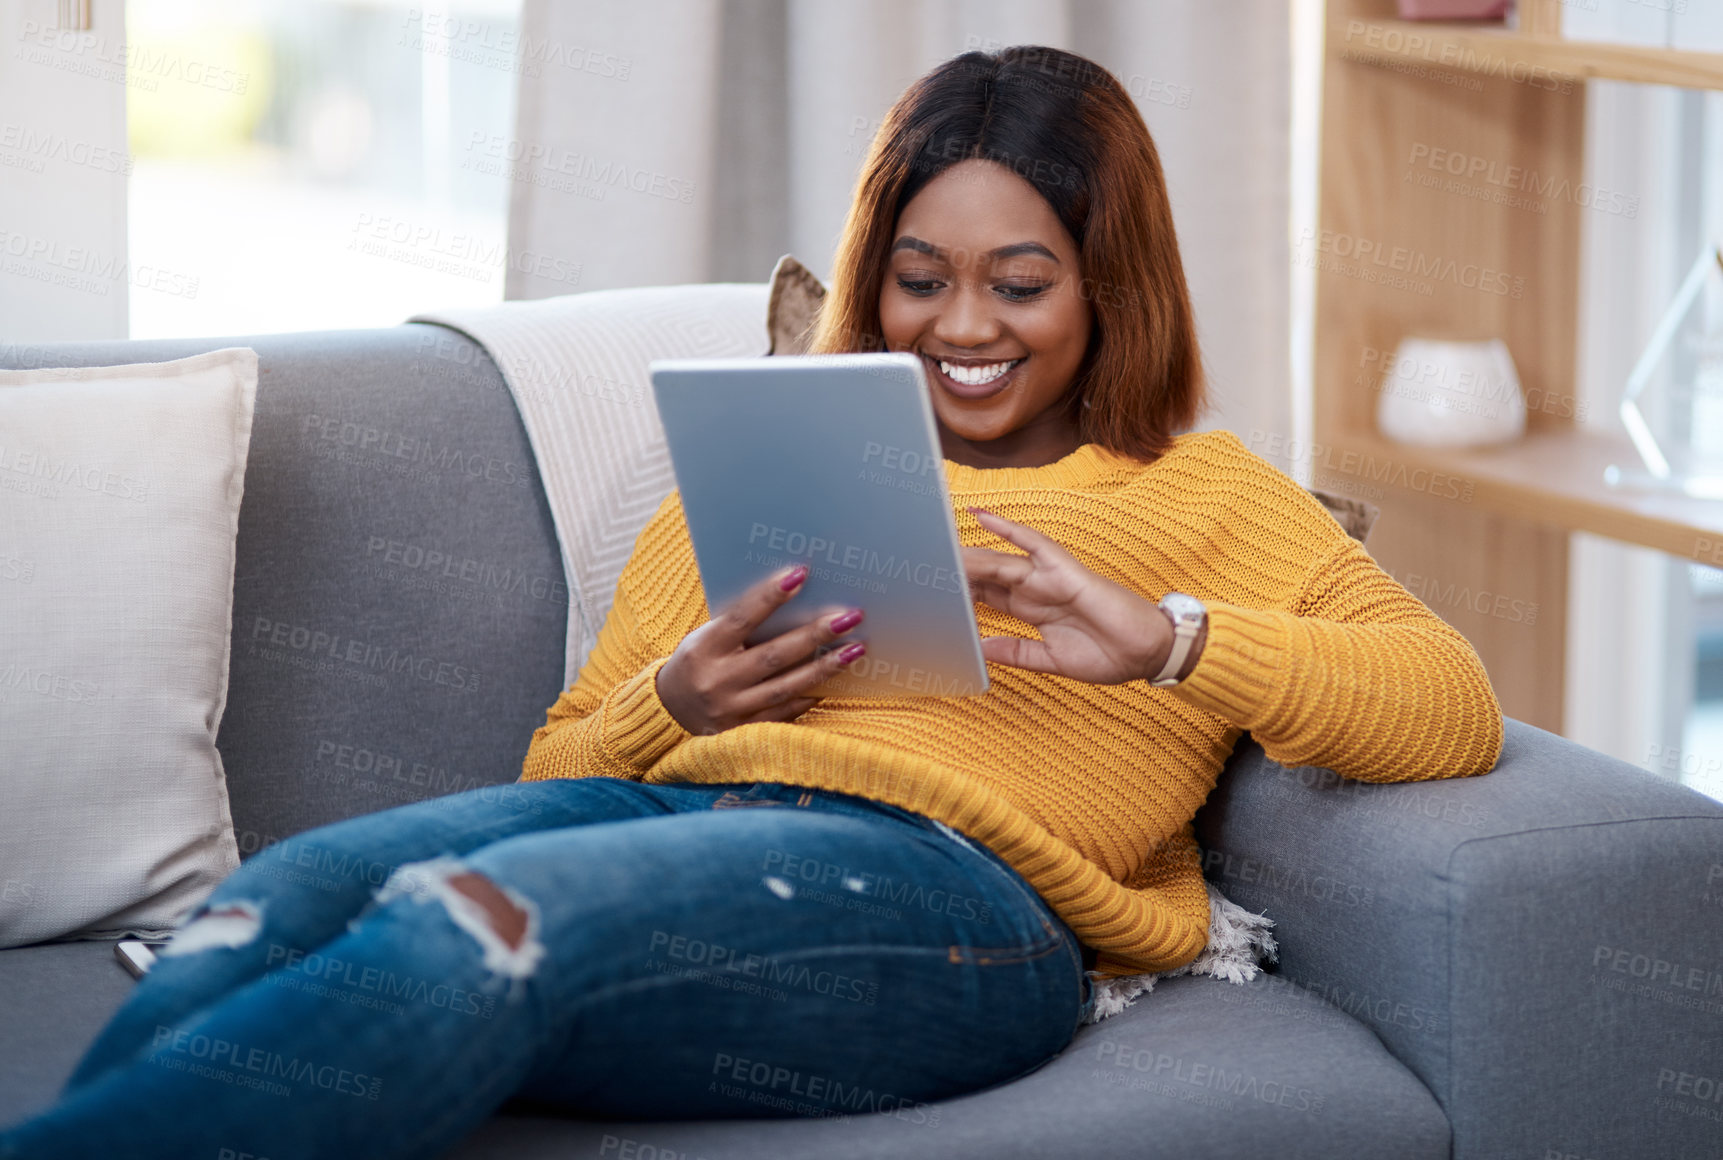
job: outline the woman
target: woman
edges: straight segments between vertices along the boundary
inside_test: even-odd
[[[577,1115],[663,1119],[888,1112],[936,1122],[935,1100],[1021,1076],[1064,1048],[1092,1005],[1092,978],[1181,966],[1203,949],[1210,915],[1190,822],[1245,728],[1276,758],[1376,781],[1475,775],[1491,768],[1501,748],[1502,716],[1469,644],[1381,571],[1307,494],[1223,432],[1180,435],[1201,409],[1200,357],[1159,162],[1145,126],[1119,82],[1088,60],[1042,47],[956,57],[911,86],[884,121],[862,175],[814,343],[821,352],[887,348],[925,360],[992,682],[982,697],[868,700],[805,695],[866,650],[860,607],[746,648],[744,637],[799,589],[802,568],[785,569],[709,620],[677,495],[669,496],[640,536],[593,655],[534,736],[515,796],[468,794],[383,812],[299,835],[293,853],[395,867],[381,891],[358,878],[327,895],[241,868],[213,894],[91,1049],[58,1106],[3,1138],[0,1156],[105,1156],[123,1123],[130,1155],[435,1156],[511,1097]]]

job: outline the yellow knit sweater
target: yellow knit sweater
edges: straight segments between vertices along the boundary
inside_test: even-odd
[[[774,781],[859,795],[934,817],[990,847],[1022,875],[1098,957],[1095,969],[1108,976],[1173,968],[1191,961],[1206,944],[1210,912],[1191,822],[1244,729],[1282,764],[1324,766],[1351,778],[1384,782],[1476,775],[1494,767],[1503,737],[1502,713],[1471,645],[1376,565],[1307,492],[1223,431],[1180,436],[1166,454],[1148,466],[1090,443],[1041,468],[980,469],[945,461],[962,543],[1015,552],[963,508],[975,503],[1051,536],[1091,569],[1153,601],[1175,589],[1201,598],[1209,609],[1209,636],[1197,667],[1178,687],[1156,690],[1142,680],[1112,687],[990,663],[991,688],[975,697],[827,698],[794,721],[745,724],[711,736],[692,736],[671,717],[656,694],[657,671],[687,633],[710,619],[677,492],[667,497],[637,540],[594,651],[532,739],[521,780],[607,775],[653,783]],[[1039,635],[1031,625],[976,603],[981,634]]]

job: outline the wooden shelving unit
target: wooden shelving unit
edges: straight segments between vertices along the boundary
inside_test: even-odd
[[[1363,34],[1385,46],[1370,50],[1356,33],[1349,47],[1379,54],[1392,59],[1483,76],[1527,77],[1533,83],[1546,74],[1574,81],[1601,79],[1705,89],[1723,89],[1723,54],[1563,40],[1559,36],[1539,35],[1505,30],[1501,25],[1442,24],[1385,20],[1376,23],[1379,32]]]
[[[1692,559],[1723,559],[1723,503],[1645,489],[1615,488],[1604,483],[1604,470],[1611,465],[1638,466],[1638,455],[1627,438],[1576,430],[1534,432],[1515,444],[1493,449],[1455,450],[1418,448],[1390,442],[1375,434],[1343,434],[1334,445],[1335,452],[1357,456],[1352,474],[1361,481],[1372,478],[1371,463],[1377,476],[1386,475],[1385,463],[1451,478],[1466,497],[1463,502],[1479,513],[1594,533]]]
[[[1297,260],[1316,269],[1316,433],[1326,451],[1315,484],[1367,497],[1385,510],[1370,545],[1379,562],[1469,637],[1488,666],[1508,713],[1550,730],[1561,729],[1569,532],[1586,531],[1706,562],[1723,539],[1723,503],[1607,486],[1604,467],[1639,463],[1628,441],[1578,429],[1573,425],[1580,230],[1584,205],[1585,78],[1723,89],[1723,55],[1561,41],[1557,0],[1524,0],[1523,29],[1396,20],[1394,0],[1329,0],[1325,55],[1319,231],[1298,241]],[[1493,450],[1427,450],[1393,443],[1376,432],[1377,368],[1407,335],[1464,339],[1503,338],[1529,397],[1560,404],[1531,411],[1525,440]],[[1539,609],[1535,619],[1504,619],[1496,595]],[[1490,600],[1442,602],[1453,591],[1489,593]],[[1465,164],[1435,167],[1428,163],[1437,150]]]

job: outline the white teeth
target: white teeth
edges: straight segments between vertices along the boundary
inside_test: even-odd
[[[938,362],[942,371],[955,381],[967,385],[981,385],[991,381],[1006,373],[1018,363],[1020,359],[995,364],[976,366],[960,366],[942,360]]]

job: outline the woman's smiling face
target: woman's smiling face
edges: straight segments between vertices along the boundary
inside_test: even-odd
[[[1081,444],[1076,428],[1060,405],[1082,364],[1092,329],[1091,309],[1083,294],[1078,247],[1053,210],[1028,182],[998,164],[978,159],[957,163],[929,182],[900,212],[878,307],[887,349],[919,354],[926,368],[945,457],[976,467],[1041,466],[1063,457]]]

